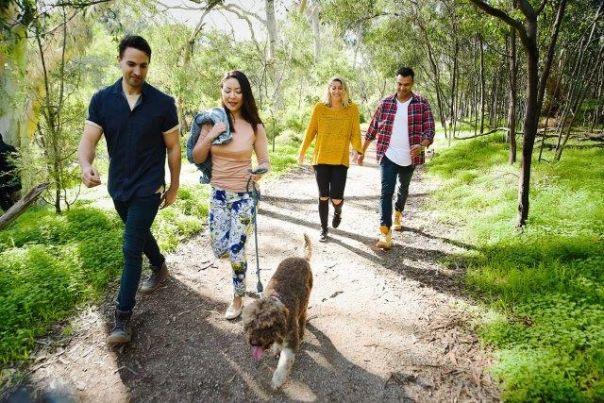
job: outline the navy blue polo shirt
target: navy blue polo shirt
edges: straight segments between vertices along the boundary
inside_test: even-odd
[[[102,89],[93,95],[89,107],[89,112],[87,120],[102,127],[107,143],[110,160],[109,167],[108,190],[111,197],[119,201],[127,201],[135,197],[145,197],[155,193],[164,185],[166,152],[163,134],[178,125],[178,118],[174,99],[147,83],[143,83],[142,92],[135,107],[131,110],[122,87],[122,78],[110,86]]]

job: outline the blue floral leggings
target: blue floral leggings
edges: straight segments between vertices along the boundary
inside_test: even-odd
[[[253,226],[254,200],[248,192],[232,192],[213,187],[212,192],[209,219],[209,226],[212,248],[215,256],[220,258],[228,256],[231,263],[233,287],[235,296],[243,296],[246,290],[245,279],[247,268],[247,264],[245,252],[245,244]]]

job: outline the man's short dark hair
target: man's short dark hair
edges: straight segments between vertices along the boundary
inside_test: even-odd
[[[397,76],[401,75],[403,77],[411,77],[413,80],[414,78],[414,72],[411,68],[407,67],[402,67],[397,70],[396,75]]]
[[[150,61],[151,57],[151,48],[147,41],[143,37],[135,35],[128,35],[121,40],[118,47],[119,51],[119,58],[122,58],[126,48],[133,48],[141,51],[147,54]]]

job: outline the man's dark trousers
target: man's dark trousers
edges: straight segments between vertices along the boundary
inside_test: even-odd
[[[157,193],[150,196],[134,198],[128,201],[119,201],[114,199],[114,205],[125,226],[123,241],[124,267],[122,274],[120,288],[117,301],[117,309],[121,311],[131,311],[134,307],[136,294],[142,273],[142,253],[146,255],[152,267],[160,268],[165,260],[159,249],[157,242],[151,233],[150,228],[157,214],[161,200],[161,195]]]
[[[401,166],[393,162],[384,156],[380,162],[381,178],[381,193],[380,202],[381,224],[390,228],[392,225],[392,200],[398,177],[400,183],[397,194],[395,206],[396,210],[402,212],[404,208],[408,195],[410,182],[415,168],[413,165],[405,166]]]

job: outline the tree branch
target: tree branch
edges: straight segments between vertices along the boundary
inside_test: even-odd
[[[544,8],[547,4],[549,0],[542,0],[542,1],[536,12],[537,15],[541,14]]]
[[[225,10],[233,13],[242,19],[247,19],[247,17],[243,17],[243,15],[248,15],[253,17],[266,26],[267,25],[267,21],[257,14],[243,9],[239,6],[234,4],[229,4],[227,5],[223,4],[218,8],[221,8]]]
[[[252,13],[247,13],[246,11],[235,5],[223,5],[220,8],[225,10],[236,15],[240,19],[246,22],[250,31],[251,38],[259,54],[263,54],[264,53],[261,48],[259,43],[256,38],[255,33],[252,22],[246,14],[249,14],[265,25],[266,25],[266,21],[256,14]]]
[[[556,44],[562,21],[562,18],[564,14],[567,0],[561,0],[557,11],[556,18],[552,30],[551,37],[549,45],[546,59],[543,71],[541,77],[548,77],[554,57]],[[540,82],[538,94],[538,99],[539,111],[542,104],[545,92],[546,82],[548,80],[542,79]]]
[[[93,5],[105,3],[109,2],[114,0],[94,0],[92,1],[80,1],[68,2],[70,1],[59,2],[55,4],[55,7],[64,7],[85,8]]]
[[[498,18],[506,23],[512,27],[517,31],[520,36],[523,43],[528,47],[528,39],[526,31],[523,24],[519,21],[511,17],[505,12],[497,8],[491,6],[485,2],[481,0],[470,0],[473,4],[488,14]],[[520,0],[520,3],[526,3],[526,0]]]
[[[528,19],[532,21],[536,20],[538,15],[535,11],[535,10],[531,5],[528,0],[518,0],[518,7],[527,18]],[[547,3],[548,0],[543,0],[544,3]]]

